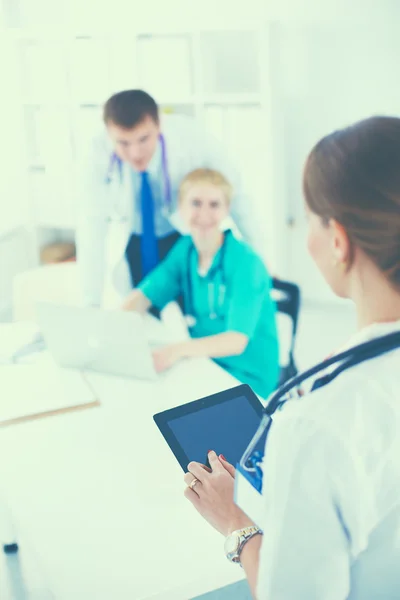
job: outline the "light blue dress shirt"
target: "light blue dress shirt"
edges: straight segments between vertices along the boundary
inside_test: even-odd
[[[165,210],[165,204],[164,175],[162,165],[160,144],[158,144],[156,151],[148,167],[147,171],[152,192],[154,205],[154,223],[156,236],[159,238],[164,237],[175,231],[173,226],[169,220]],[[132,187],[134,193],[133,202],[133,207],[132,234],[142,235],[142,217],[140,196],[141,182],[141,173],[131,169]],[[172,205],[172,210],[176,209],[177,200],[176,194],[171,197]]]

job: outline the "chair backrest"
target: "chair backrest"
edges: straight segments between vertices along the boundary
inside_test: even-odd
[[[79,304],[79,292],[77,266],[75,262],[68,262],[49,265],[46,265],[20,273],[14,277],[13,284],[13,321],[35,320],[35,305],[37,301],[44,301],[53,302],[58,304],[75,305]]]
[[[272,296],[276,302],[277,310],[281,313],[286,315],[290,318],[292,326],[291,331],[291,338],[289,347],[288,360],[287,364],[281,366],[280,385],[298,373],[298,371],[295,363],[294,354],[295,343],[298,324],[301,300],[300,289],[296,284],[273,277],[272,284]]]

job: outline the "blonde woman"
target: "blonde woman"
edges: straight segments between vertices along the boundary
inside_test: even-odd
[[[279,372],[279,356],[274,302],[270,298],[271,279],[262,260],[245,242],[238,239],[230,231],[222,231],[222,225],[229,214],[232,195],[231,186],[222,174],[210,169],[197,169],[186,176],[180,186],[179,208],[181,216],[190,233],[179,240],[161,264],[143,280],[124,302],[124,309],[146,311],[152,306],[162,309],[167,303],[182,295],[191,339],[162,348],[153,354],[157,371],[163,371],[182,359],[189,357],[210,357],[240,381],[249,384],[257,394],[265,399],[277,385]]]

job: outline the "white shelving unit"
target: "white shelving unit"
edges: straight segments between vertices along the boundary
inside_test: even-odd
[[[306,231],[301,190],[301,173],[307,152],[320,136],[353,120],[377,113],[398,114],[400,88],[393,79],[399,57],[398,8],[392,0],[370,3],[340,0],[328,7],[317,0],[307,0],[306,4],[289,0],[249,0],[236,6],[227,0],[208,0],[188,6],[187,0],[146,0],[138,10],[132,0],[114,0],[112,6],[95,0],[60,2],[52,0],[0,0],[0,26],[5,27],[13,48],[5,62],[17,62],[20,85],[20,107],[13,107],[11,125],[21,113],[25,143],[14,141],[13,182],[23,160],[26,180],[18,186],[20,198],[27,196],[29,228],[37,248],[46,241],[70,239],[74,234],[76,211],[75,174],[79,152],[86,147],[92,135],[101,128],[102,105],[109,95],[119,90],[141,87],[153,94],[163,110],[182,112],[200,120],[216,137],[223,141],[240,167],[265,233],[265,249],[272,272],[298,282],[311,297],[326,300],[327,289],[306,254]],[[17,221],[21,210],[16,208],[12,228],[27,224]]]
[[[28,158],[26,168],[32,219],[38,242],[61,239],[74,230],[76,218],[76,187],[75,175],[79,152],[102,127],[101,113],[104,102],[113,93],[123,89],[142,88],[154,96],[162,110],[187,114],[200,119],[211,132],[224,143],[238,163],[258,207],[267,215],[273,208],[269,201],[271,178],[264,167],[270,151],[268,135],[271,118],[270,87],[264,82],[268,70],[265,41],[268,36],[268,28],[259,22],[250,23],[193,28],[184,27],[176,29],[158,28],[153,31],[139,25],[135,29],[109,31],[52,29],[24,26],[8,31],[18,52],[22,102],[25,121],[25,138]],[[28,6],[29,2],[20,2],[20,6]]]

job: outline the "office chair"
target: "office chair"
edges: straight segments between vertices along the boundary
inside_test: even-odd
[[[281,366],[279,385],[281,385],[298,373],[294,357],[294,351],[301,300],[299,287],[296,284],[276,278],[272,278],[272,296],[274,296],[274,291],[278,292],[279,297],[275,300],[278,312],[285,314],[290,317],[292,324],[292,330],[288,356],[288,361],[286,365]]]
[[[4,554],[13,554],[18,552],[18,545],[16,541],[16,534],[13,521],[10,510],[6,501],[3,490],[0,489],[0,542],[3,547]]]
[[[14,277],[13,284],[13,321],[35,321],[36,316],[35,303],[39,301],[53,302],[59,304],[74,306],[79,305],[80,298],[79,289],[78,268],[75,262],[48,264],[19,273]]]

